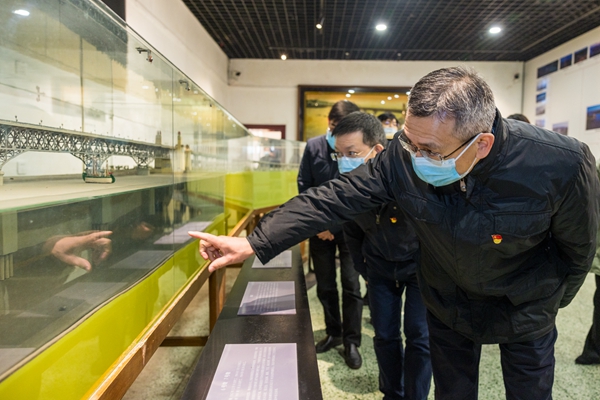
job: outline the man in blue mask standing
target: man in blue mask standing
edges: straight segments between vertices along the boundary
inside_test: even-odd
[[[310,255],[313,262],[317,288],[317,295],[323,307],[327,335],[316,344],[316,352],[321,353],[343,344],[345,362],[350,368],[357,369],[363,364],[359,351],[361,336],[362,300],[360,292],[359,276],[353,266],[343,235],[341,225],[327,228],[309,239]],[[303,193],[310,188],[318,186],[327,181],[338,177],[338,170],[334,155],[335,141],[331,133],[337,125],[347,115],[360,109],[350,101],[339,101],[332,106],[328,116],[328,128],[326,134],[308,140],[301,162],[297,180],[299,193]],[[338,288],[336,276],[336,249],[339,254],[342,289],[342,314],[340,310]]]
[[[344,236],[356,269],[369,283],[369,297],[372,323],[375,333],[373,344],[379,369],[379,388],[386,400],[426,400],[430,389],[432,373],[426,317],[426,309],[420,294],[416,274],[419,245],[414,229],[396,202],[392,202],[360,215],[353,221],[344,224]],[[336,142],[336,156],[341,174],[350,172],[382,152],[387,144],[385,129],[374,116],[356,111],[341,120],[333,131]],[[402,346],[401,327],[406,341],[406,347]]]
[[[302,239],[339,221],[350,220],[360,213],[395,200],[411,218],[420,242],[418,279],[427,311],[436,400],[474,400],[478,398],[478,370],[482,344],[498,344],[507,399],[551,400],[554,375],[554,346],[557,336],[555,321],[559,309],[568,305],[580,288],[590,268],[595,253],[600,191],[594,158],[587,145],[575,139],[518,121],[503,119],[496,108],[490,86],[473,71],[461,66],[433,71],[421,79],[411,90],[404,130],[397,134],[391,145],[370,163],[293,199],[264,218],[254,232],[246,238],[226,238],[197,233],[191,235],[201,238],[200,253],[213,261],[211,269],[238,262],[255,252],[263,263]]]

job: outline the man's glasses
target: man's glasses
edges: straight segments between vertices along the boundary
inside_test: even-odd
[[[457,148],[445,156],[439,153],[424,149],[419,148],[410,141],[403,131],[402,131],[398,138],[403,148],[410,153],[414,155],[418,152],[424,157],[425,157],[430,161],[436,164],[440,164],[450,156],[467,144],[473,140],[477,135],[475,135],[466,141]]]

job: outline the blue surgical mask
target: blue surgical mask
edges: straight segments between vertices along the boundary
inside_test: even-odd
[[[330,129],[328,127],[326,134],[326,140],[329,145],[332,148],[330,149],[335,149],[335,137],[333,137]]]
[[[374,148],[374,147],[363,157],[351,158],[343,156],[344,157],[338,157],[338,168],[340,173],[346,173],[351,171],[363,164],[365,162],[365,158],[370,155]]]
[[[397,129],[393,127],[386,127],[385,126],[384,131],[387,137],[387,135],[392,135],[396,133],[397,131]]]
[[[413,152],[411,155],[412,164],[415,172],[420,179],[434,186],[438,187],[451,184],[463,178],[471,171],[477,160],[476,157],[466,172],[462,174],[459,174],[456,169],[456,160],[462,156],[465,152],[476,140],[479,135],[477,135],[471,142],[456,158],[438,161],[434,161],[426,157],[417,157]]]

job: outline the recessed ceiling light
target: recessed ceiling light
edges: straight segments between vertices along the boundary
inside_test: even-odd
[[[29,16],[30,14],[30,12],[26,10],[22,9],[18,9],[18,10],[13,11],[13,13],[22,16]]]
[[[500,27],[494,26],[489,29],[489,33],[493,34],[497,34],[501,32],[502,29]]]
[[[349,97],[347,98],[351,97],[351,94],[348,93],[347,95],[346,93],[346,97]]]
[[[381,104],[385,104],[385,101],[383,100],[382,99]]]
[[[321,23],[317,23],[316,26],[316,28],[320,30],[321,28],[322,30],[323,26]]]
[[[376,26],[376,30],[381,31],[385,31],[387,29],[387,25],[382,23],[381,23],[377,25]]]
[[[410,91],[408,91],[407,90],[406,95],[410,95]]]
[[[349,92],[347,93],[351,93],[351,94],[355,93],[355,90],[351,89],[347,91]]]
[[[281,60],[286,60],[287,58],[288,57],[284,54],[281,55]]]
[[[400,95],[396,94],[395,93],[394,98],[399,98],[399,96]]]
[[[389,95],[387,99],[389,100],[392,100],[392,97],[390,96]]]

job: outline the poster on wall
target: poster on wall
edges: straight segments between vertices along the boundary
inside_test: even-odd
[[[565,135],[568,135],[568,121],[566,122],[562,122],[553,124],[552,127],[552,131]]]
[[[546,92],[543,92],[536,95],[536,103],[542,102],[546,100]]]
[[[545,113],[546,106],[545,104],[541,104],[536,107],[536,115],[541,115]]]
[[[598,105],[591,106],[587,108],[586,119],[586,130],[588,130],[600,128],[600,104]]]
[[[600,43],[596,43],[596,44],[590,46],[590,52],[589,56],[590,58],[600,54]]]
[[[572,65],[572,54],[568,54],[570,55],[565,56],[560,59],[560,68],[562,69]]]
[[[535,126],[543,128],[545,127],[545,119],[536,119],[535,124]]]
[[[580,50],[574,53],[574,59],[575,57],[574,63],[578,63],[587,59],[587,47],[585,48]]]
[[[545,90],[547,87],[548,82],[548,78],[544,78],[542,79],[538,79],[536,89],[538,91]]]
[[[558,69],[558,60],[556,60],[552,62],[537,69],[537,78],[540,78],[544,76],[557,71]]]

